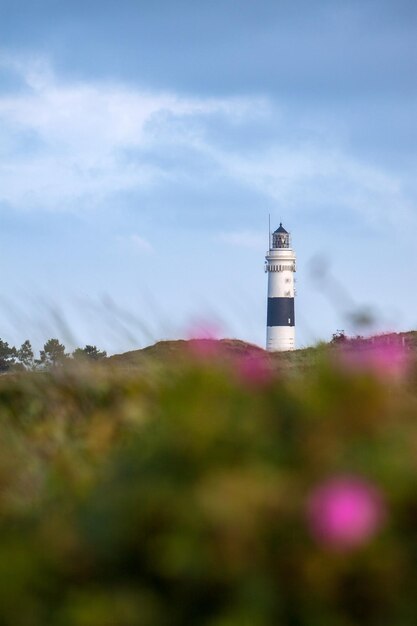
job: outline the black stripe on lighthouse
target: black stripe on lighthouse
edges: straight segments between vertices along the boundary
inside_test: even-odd
[[[267,326],[295,326],[294,303],[294,297],[276,297],[274,298],[268,298],[267,317]]]

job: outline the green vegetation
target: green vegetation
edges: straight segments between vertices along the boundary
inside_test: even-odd
[[[100,351],[96,346],[87,345],[83,348],[77,348],[72,354],[66,353],[66,347],[55,338],[51,338],[45,342],[43,349],[40,352],[40,357],[36,360],[30,340],[26,340],[18,350],[6,342],[0,339],[0,374],[9,373],[25,370],[29,371],[37,369],[40,370],[47,370],[58,366],[62,366],[72,358],[76,360],[98,361],[106,358],[108,354],[104,351]]]
[[[147,367],[150,361],[155,364],[186,359],[189,355],[189,347],[194,342],[182,340],[172,340],[168,341],[161,341],[145,348],[109,357],[109,362],[125,368]],[[323,356],[330,356],[339,344],[338,340],[327,343],[320,343],[315,346],[282,353],[268,354],[268,359],[273,368],[285,368],[286,372],[304,370],[321,362]],[[236,356],[252,353],[265,354],[263,349],[240,340],[224,339],[218,342],[224,353]],[[417,354],[417,331],[411,331],[397,334],[391,334],[384,336],[388,341],[404,344],[404,348],[412,354]],[[349,339],[345,337],[347,345],[354,348],[360,342],[364,340],[360,337]],[[198,344],[203,345],[206,340],[199,339]],[[376,338],[372,338],[368,341],[372,341]],[[339,337],[336,333],[334,337]]]
[[[416,580],[417,556],[417,371],[411,342],[382,342],[371,346],[353,343],[347,352],[339,345],[271,356],[242,342],[201,340],[180,343],[166,342],[136,353],[103,359],[74,358],[56,362],[46,370],[9,373],[0,379],[0,626],[189,626],[414,626],[417,613]],[[65,354],[55,343],[48,347]]]

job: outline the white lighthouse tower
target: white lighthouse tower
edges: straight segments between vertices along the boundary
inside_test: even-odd
[[[280,222],[279,228],[269,236],[269,249],[266,256],[265,270],[268,274],[267,334],[266,347],[267,351],[283,351],[295,349],[295,328],[294,301],[295,291],[294,287],[296,266],[296,258],[291,246],[290,234],[286,231]]]

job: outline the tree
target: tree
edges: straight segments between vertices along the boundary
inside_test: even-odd
[[[27,369],[33,369],[34,365],[34,355],[30,341],[26,340],[21,346],[17,353],[17,358],[20,363]]]
[[[55,367],[59,365],[62,365],[69,355],[65,353],[65,346],[59,343],[59,340],[55,338],[51,338],[44,344],[44,348],[40,352],[40,358],[36,363],[46,368],[51,367]]]
[[[97,361],[101,360],[107,357],[106,351],[101,351],[95,346],[87,345],[83,348],[77,348],[73,353],[73,357],[78,360],[81,359],[86,359],[90,360]]]
[[[8,372],[14,364],[16,360],[17,354],[16,348],[9,346],[9,344],[0,339],[0,373]]]
[[[345,330],[337,330],[336,333],[333,333],[331,342],[330,343],[334,344],[338,344],[346,342],[348,340],[345,334]]]

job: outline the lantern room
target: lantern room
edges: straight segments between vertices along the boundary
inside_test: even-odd
[[[285,229],[280,222],[279,228],[273,232],[272,237],[272,249],[286,249],[290,248],[290,234]]]

